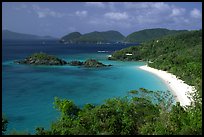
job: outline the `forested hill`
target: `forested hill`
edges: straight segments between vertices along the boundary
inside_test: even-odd
[[[152,29],[146,29],[129,34],[127,37],[123,36],[120,32],[112,30],[108,31],[100,32],[96,31],[84,34],[83,35],[78,32],[73,32],[68,34],[64,36],[60,39],[60,42],[67,43],[92,43],[96,44],[105,43],[116,43],[120,42],[125,43],[139,43],[150,40],[162,37],[168,35],[184,32],[187,32],[187,30],[170,30],[163,28],[156,28]]]
[[[171,99],[168,95],[169,92],[164,92],[168,94],[162,94],[158,91],[150,91],[141,87],[139,90],[133,90],[126,92],[131,95],[124,98],[114,98],[106,100],[105,103],[96,106],[92,104],[87,104],[83,106],[83,108],[78,107],[73,101],[56,97],[54,103],[54,108],[61,114],[56,120],[51,123],[50,128],[46,129],[40,126],[36,128],[36,135],[202,135],[202,100],[199,98],[194,98],[194,102],[189,106],[182,107],[179,103],[171,104]],[[149,64],[149,66],[160,69],[169,71],[178,76],[191,85],[195,85],[201,96],[201,85],[202,81],[201,77],[202,43],[202,30],[197,31],[192,31],[161,38],[161,39],[143,43],[139,46],[130,47],[116,52],[113,54],[111,59],[120,60],[148,60],[154,62]],[[6,127],[9,122],[6,118],[2,117],[2,135],[6,131]],[[136,94],[140,92],[140,96],[137,97],[133,94]],[[156,104],[149,99],[155,99]]]
[[[162,36],[169,35],[173,34],[188,31],[186,30],[170,30],[162,28],[155,28],[153,29],[146,29],[139,31],[137,31],[128,35],[125,39],[124,42],[133,43],[140,43],[146,41],[151,40],[162,37]]]
[[[200,96],[202,91],[201,87],[202,79],[201,75],[202,67],[202,30],[197,30],[199,31],[191,31],[164,37],[160,39],[158,39],[143,43],[140,45],[127,48],[115,52],[110,59],[115,60],[123,60],[132,61],[132,60],[136,61],[140,60],[147,61],[147,60],[152,63],[147,64],[152,67],[170,72],[178,76],[188,84],[196,87],[200,93]],[[128,53],[133,55],[126,55]]]
[[[88,33],[81,35],[79,35],[81,34],[76,32],[72,33],[71,33],[66,36],[62,37],[60,41],[66,43],[96,43],[94,44],[99,43],[97,44],[102,43],[111,43],[122,42],[124,39],[125,38],[120,32],[111,30],[110,31],[100,32],[96,31]],[[73,36],[75,37],[72,37]]]
[[[78,32],[71,32],[73,33],[68,33],[70,34],[64,36],[59,40],[62,42],[72,43],[76,41],[76,39],[80,37],[81,35],[82,37],[82,34]]]

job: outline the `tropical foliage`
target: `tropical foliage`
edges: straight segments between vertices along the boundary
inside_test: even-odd
[[[140,93],[142,90],[145,95],[150,96],[154,95],[156,102],[152,103],[149,99],[135,96],[130,97],[116,98],[108,99],[104,104],[96,106],[89,104],[84,105],[82,108],[77,107],[71,100],[55,98],[54,106],[61,114],[57,121],[51,124],[51,128],[46,131],[43,127],[39,127],[35,130],[37,135],[177,135],[202,134],[202,117],[201,110],[201,106],[195,109],[195,108],[191,106],[185,107],[181,107],[179,103],[173,105],[171,101],[172,97],[166,94],[162,94],[162,92],[154,92],[141,88]],[[166,99],[167,96],[170,99]]]
[[[112,55],[113,56],[108,59],[114,60],[133,61],[148,61],[148,65],[155,68],[173,73],[174,74],[183,80],[188,84],[196,87],[196,88],[199,92],[200,98],[201,96],[202,86],[201,70],[202,72],[202,30],[197,30],[199,31],[193,31],[185,32],[169,36],[143,43],[138,46],[134,46],[124,49],[123,49],[112,54]],[[132,54],[131,56],[128,56],[127,53]]]
[[[74,32],[67,35],[61,38],[61,42],[62,41],[66,43],[101,43],[99,42],[106,43],[119,42],[123,41],[125,37],[119,32],[117,31],[109,31],[101,32],[96,31],[88,33],[81,35],[80,33]]]
[[[126,37],[124,41],[127,42],[136,43],[140,43],[142,42],[151,40],[159,38],[164,36],[178,33],[188,31],[186,30],[170,30],[162,28],[155,28],[153,29],[146,29],[139,31],[134,32],[130,34]]]
[[[63,42],[65,41],[71,43],[75,42],[77,38],[80,38],[78,37],[83,36],[78,32],[71,32],[73,33],[69,33],[69,34],[62,37],[60,41]]]
[[[8,122],[7,118],[2,114],[2,135],[5,134],[6,130],[7,130],[7,126]]]
[[[146,122],[145,125],[140,128],[141,134],[199,134],[203,134],[201,129],[202,125],[202,64],[202,30],[198,30],[196,31],[191,31],[164,37],[162,38],[143,43],[139,46],[130,47],[116,52],[109,59],[115,60],[136,61],[147,61],[148,65],[152,67],[173,73],[188,84],[195,87],[197,91],[193,94],[191,94],[193,100],[190,106],[184,108],[178,105],[174,106],[170,112],[162,112],[158,118],[157,121],[152,123]],[[127,56],[127,53],[133,55],[131,56]]]
[[[81,108],[76,105],[73,101],[66,99],[55,98],[54,107],[60,112],[60,116],[56,121],[52,123],[49,129],[41,127],[36,128],[36,135],[202,135],[202,89],[201,85],[202,81],[201,72],[202,68],[201,60],[202,62],[202,30],[197,31],[192,31],[165,37],[155,40],[143,43],[139,46],[131,47],[115,52],[110,59],[116,60],[139,61],[137,60],[148,61],[149,66],[171,72],[181,78],[188,84],[195,86],[197,91],[193,98],[192,105],[183,107],[178,103],[172,103],[172,97],[165,93],[170,93],[168,92],[160,92],[152,91],[142,88],[138,90],[132,90],[128,92],[130,96],[122,98],[114,98],[106,100],[106,102],[100,105],[86,104]],[[5,125],[6,123],[2,116],[2,124]],[[2,127],[2,133],[7,129]],[[131,56],[126,54],[132,54]]]

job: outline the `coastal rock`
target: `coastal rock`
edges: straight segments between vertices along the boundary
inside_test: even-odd
[[[24,64],[41,65],[63,65],[80,66],[87,67],[92,68],[90,67],[96,68],[100,67],[113,66],[111,65],[106,65],[94,59],[89,59],[84,62],[79,61],[75,61],[67,62],[54,56],[45,54],[46,53],[36,53],[24,59],[16,61],[14,61],[14,63],[19,64]]]
[[[76,66],[82,66],[83,64],[83,62],[77,61],[72,61],[68,63],[69,65]]]
[[[16,61],[14,61],[14,63],[21,64],[26,64],[41,65],[63,65],[67,64],[67,62],[54,56],[45,54],[46,53],[36,53],[22,60]]]
[[[89,59],[85,61],[84,64],[85,67],[101,67],[108,66],[102,63],[97,61],[98,60],[93,59]]]
[[[92,68],[90,67],[96,68],[100,67],[113,66],[111,65],[106,65],[102,63],[97,61],[98,60],[93,59],[89,59],[84,62],[76,61],[74,61],[68,62],[69,65],[76,66],[82,66]]]

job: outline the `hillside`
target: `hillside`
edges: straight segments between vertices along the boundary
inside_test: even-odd
[[[178,76],[188,84],[196,87],[200,93],[199,95],[201,95],[202,90],[201,86],[202,80],[201,76],[202,72],[202,37],[202,30],[198,30],[200,31],[191,31],[164,37],[160,39],[147,42],[143,43],[142,44],[138,46],[134,46],[120,50],[115,52],[110,59],[113,60],[119,60],[136,61],[140,60],[147,61],[152,62],[148,64],[151,68],[152,67],[166,71],[168,71]],[[126,55],[127,53],[132,54],[132,56],[128,56]]]
[[[152,29],[146,29],[139,31],[137,31],[128,35],[125,39],[124,41],[127,42],[134,43],[132,42],[139,43],[146,41],[151,40],[162,37],[163,36],[169,35],[182,32],[184,32],[187,30],[170,30],[162,28],[156,28]]]
[[[125,37],[119,32],[117,31],[111,31],[113,30],[109,31],[101,32],[96,31],[88,33],[85,34],[80,36],[80,33],[74,32],[75,33],[71,33],[61,38],[61,42],[62,41],[65,43],[109,43],[122,42]]]
[[[41,126],[36,128],[35,135],[202,135],[202,72],[202,30],[191,31],[173,35],[150,41],[145,42],[138,46],[134,46],[115,52],[110,59],[114,60],[133,61],[143,60],[144,61],[149,61],[148,65],[152,67],[170,72],[178,76],[190,85],[194,85],[200,94],[194,98],[193,103],[189,106],[180,106],[180,103],[172,104],[172,97],[168,95],[171,93],[166,91],[163,95],[160,91],[153,91],[142,88],[135,90],[127,91],[130,96],[107,99],[103,104],[99,105],[90,104],[88,103],[82,107],[77,106],[72,100],[56,97],[54,99],[54,108],[61,114],[56,119],[52,121],[47,129]],[[7,125],[10,122],[4,117],[2,117],[2,134],[5,133]],[[150,100],[151,98],[155,101]]]
[[[60,40],[60,42],[65,42],[66,41],[68,43],[74,43],[76,39],[80,37],[81,36],[83,36],[78,32],[71,32],[73,33],[69,33],[68,35],[63,36]]]
[[[58,38],[54,38],[50,36],[41,36],[29,34],[19,33],[7,30],[3,30],[2,33],[2,39],[5,40],[33,40],[48,39],[56,39]]]

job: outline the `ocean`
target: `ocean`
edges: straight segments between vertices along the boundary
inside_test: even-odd
[[[145,64],[145,62],[133,62],[111,61],[106,58],[115,51],[127,47],[134,45],[114,44],[103,44],[99,45],[89,44],[76,44],[68,45],[62,44],[57,41],[3,41],[2,44],[2,111],[8,119],[8,131],[14,130],[21,131],[25,131],[34,134],[36,127],[45,127],[45,129],[49,128],[51,122],[56,120],[59,116],[59,112],[53,108],[54,97],[64,98],[72,100],[81,108],[84,104],[91,103],[95,105],[102,104],[106,99],[116,97],[124,97],[129,95],[128,91],[141,88],[142,87],[151,90],[167,91],[169,89],[162,80],[156,76],[148,72],[141,70],[137,67]],[[38,66],[14,64],[12,61],[22,59],[36,52],[43,52],[54,55],[67,61],[76,60],[84,61],[90,58],[96,59],[105,64],[110,64],[114,66],[106,68],[99,68],[95,69],[91,68],[86,68],[75,66]]]

